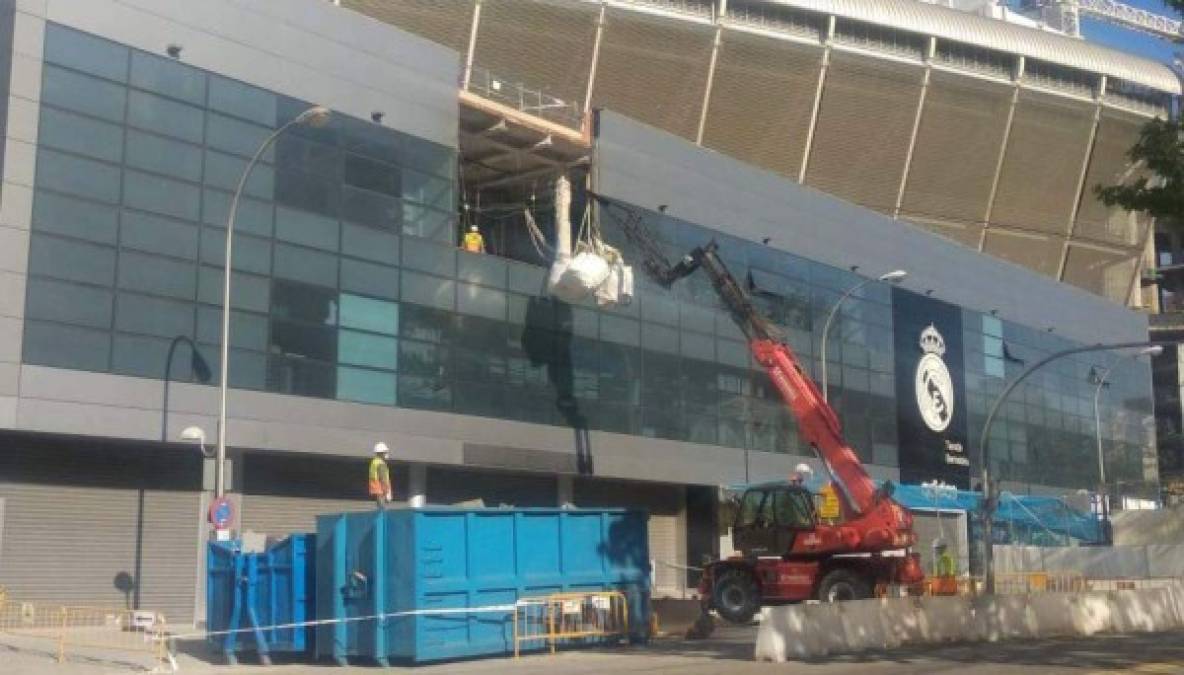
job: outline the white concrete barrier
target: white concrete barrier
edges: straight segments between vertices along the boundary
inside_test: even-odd
[[[1168,587],[1130,591],[1072,593],[1047,593],[981,598],[947,597],[903,598],[765,608],[756,644],[756,659],[781,662],[793,658],[809,658],[910,644],[956,641],[992,641],[1003,639],[1093,635],[1106,632],[1156,632],[1184,628],[1184,585],[1178,582]]]

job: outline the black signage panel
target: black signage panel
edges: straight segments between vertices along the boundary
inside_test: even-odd
[[[894,327],[895,369],[901,482],[913,484],[937,480],[965,489],[969,488],[969,459],[967,453],[967,421],[961,312],[957,306],[899,288],[892,288]]]

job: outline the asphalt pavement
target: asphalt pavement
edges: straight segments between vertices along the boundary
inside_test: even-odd
[[[278,660],[267,668],[246,660],[238,666],[225,666],[199,644],[193,644],[179,656],[180,675],[370,675],[390,671],[420,675],[477,675],[512,672],[516,675],[613,675],[668,673],[682,675],[778,673],[813,675],[975,675],[1028,673],[1090,675],[1105,673],[1184,673],[1184,631],[1154,634],[1096,636],[1092,638],[924,646],[781,664],[756,662],[752,658],[756,627],[722,627],[710,640],[661,639],[646,646],[567,651],[556,655],[530,654],[516,660],[509,658],[485,659],[417,667],[394,667],[384,670],[365,662],[342,668],[329,664]],[[65,664],[55,664],[53,643],[20,640],[0,634],[0,673],[7,675],[123,675],[150,670],[151,663],[136,655],[92,653],[71,655]]]

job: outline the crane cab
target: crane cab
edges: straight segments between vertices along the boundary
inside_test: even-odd
[[[744,491],[739,500],[736,516],[733,524],[733,546],[746,557],[780,556],[791,550],[797,537],[815,530],[819,522],[812,493],[802,485],[787,483],[775,483],[751,487]]]

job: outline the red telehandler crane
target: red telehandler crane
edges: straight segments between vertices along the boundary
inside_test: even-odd
[[[602,211],[612,214],[623,235],[637,248],[647,275],[664,288],[701,269],[706,274],[734,322],[746,336],[753,357],[765,370],[797,421],[800,435],[823,463],[839,496],[841,517],[833,521],[819,519],[811,492],[803,486],[784,481],[748,486],[741,498],[732,530],[737,556],[707,563],[698,586],[706,612],[713,609],[730,622],[747,623],[762,605],[817,599],[827,601],[869,598],[877,584],[918,585],[924,578],[918,555],[910,550],[916,541],[911,514],[892,499],[892,483],[878,488],[844,438],[836,415],[787,345],[757,309],[721,259],[714,241],[694,249],[672,266],[644,223],[640,211],[593,193]]]

